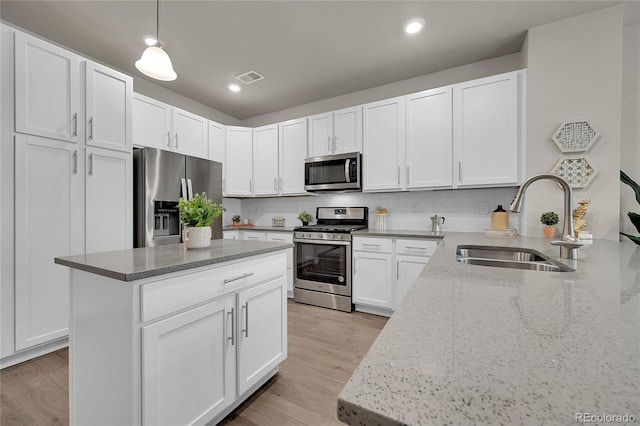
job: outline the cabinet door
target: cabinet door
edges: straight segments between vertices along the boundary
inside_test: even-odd
[[[308,156],[311,157],[333,154],[333,132],[332,113],[326,113],[313,116],[308,118]]]
[[[287,329],[286,280],[284,276],[238,293],[238,395],[242,394],[257,382],[287,357]]]
[[[280,178],[280,194],[305,194],[304,185],[304,161],[307,157],[307,128],[305,119],[286,121],[280,124],[280,162],[279,166]]]
[[[354,252],[353,257],[353,303],[393,309],[393,286],[394,282],[392,272],[392,254],[360,252]]]
[[[405,128],[405,103],[404,98],[397,98],[364,105],[363,111],[363,190],[368,191],[401,189],[404,184],[404,173],[400,173],[404,166]]]
[[[334,112],[334,131],[333,152],[337,154],[362,151],[362,107],[357,107],[344,109]]]
[[[406,294],[422,271],[429,259],[428,257],[410,256],[397,255],[396,258],[396,291],[394,309],[396,309],[402,302]]]
[[[98,64],[91,62],[85,62],[86,112],[86,135],[87,145],[95,146],[129,152],[132,148],[132,92],[133,81],[131,77]]]
[[[136,93],[133,93],[133,143],[138,146],[160,148],[160,149],[171,150],[171,107],[166,104]]]
[[[173,108],[173,146],[174,150],[182,154],[204,158],[208,158],[208,141],[207,137],[208,121],[204,118],[177,108]]]
[[[15,120],[16,132],[34,135],[66,141],[76,142],[80,141],[79,104],[79,78],[78,59],[75,54],[20,32],[15,31]]]
[[[453,149],[452,130],[452,96],[450,87],[430,90],[414,94],[407,97],[407,151],[406,155],[407,163],[406,170],[407,188],[419,188],[450,187],[452,183],[452,153]]]
[[[223,231],[223,238],[226,239],[230,239],[237,240],[241,239],[239,232],[241,231]]]
[[[293,248],[287,251],[287,296],[293,298]],[[266,232],[266,241],[280,242],[284,242],[293,243],[293,233],[282,233]]]
[[[69,143],[27,135],[17,135],[15,147],[15,317],[16,349],[20,350],[66,336],[68,332],[69,291],[70,269],[53,263],[54,257],[81,254],[83,250],[83,155],[78,146]]]
[[[133,216],[133,198],[132,194],[133,182],[132,154],[88,147],[86,153],[86,233],[85,240],[87,253],[115,250],[121,250],[132,248],[133,242],[132,220]]]
[[[278,130],[277,125],[271,125],[254,129],[253,144],[253,163],[254,195],[278,195],[278,164],[279,160],[278,149]]]
[[[518,77],[517,73],[508,73],[454,85],[454,141],[457,157],[457,186],[469,186],[503,184],[518,184]]]
[[[143,424],[152,425],[185,425],[197,422],[203,425],[218,414],[235,400],[235,357],[237,342],[234,301],[234,295],[222,299],[142,328],[142,372]]]
[[[252,195],[252,129],[243,127],[227,126],[226,131],[226,192],[228,196],[248,196]]]
[[[222,163],[222,184],[223,196],[226,196],[226,190],[225,186],[226,180],[225,158],[226,154],[226,137],[225,126],[219,123],[209,120],[208,123],[208,157],[210,160]]]

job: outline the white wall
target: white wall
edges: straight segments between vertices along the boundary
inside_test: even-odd
[[[574,191],[574,208],[579,201],[590,196],[592,201],[585,219],[595,238],[618,240],[620,195],[619,172],[620,167],[622,44],[622,6],[617,6],[529,29],[526,43],[528,74],[527,101],[527,174],[548,173],[563,155],[550,140],[560,123],[582,118],[587,118],[600,133],[600,138],[585,155],[599,172],[588,188]],[[526,231],[528,235],[540,235],[542,225],[538,222],[541,212],[552,210],[562,214],[562,193],[551,182],[535,182],[526,195]]]
[[[525,66],[520,53],[515,53],[430,74],[331,98],[243,120],[241,125],[249,127],[255,127],[331,111],[412,93],[420,91],[507,72],[521,69]]]
[[[375,227],[375,207],[386,207],[389,211],[387,222],[387,229],[404,230],[431,230],[430,217],[435,214],[446,217],[444,229],[448,231],[484,232],[490,225],[490,213],[500,204],[506,207],[510,204],[515,193],[515,188],[500,188],[496,189],[478,189],[384,193],[365,193],[323,194],[314,196],[242,199],[242,217],[250,220],[257,225],[270,226],[272,217],[281,216],[285,218],[285,226],[289,227],[301,225],[297,217],[298,213],[304,210],[316,215],[316,207],[369,206],[369,227]],[[486,203],[487,213],[476,214],[476,203]],[[516,215],[511,215],[510,227],[517,228],[519,224]],[[231,220],[229,215],[224,224]]]
[[[623,58],[622,81],[623,88],[622,97],[621,160],[621,168],[638,183],[640,183],[640,24],[636,15],[636,22],[625,26],[623,34]],[[640,205],[635,199],[634,193],[629,186],[621,183],[620,216],[620,231],[637,236],[639,234],[627,216],[627,212],[633,212],[640,213]],[[622,241],[633,243],[625,237],[622,237]]]

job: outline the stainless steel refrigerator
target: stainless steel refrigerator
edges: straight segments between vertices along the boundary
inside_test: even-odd
[[[150,247],[168,244],[182,243],[182,227],[179,220],[178,201],[180,197],[187,197],[205,192],[210,199],[217,203],[222,203],[222,163],[152,148],[134,149],[133,155],[134,161],[134,247]],[[214,219],[212,226],[212,239],[222,239],[222,216]]]

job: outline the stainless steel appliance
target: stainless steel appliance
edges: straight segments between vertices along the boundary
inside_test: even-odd
[[[178,201],[180,197],[205,192],[210,199],[217,203],[222,203],[222,167],[221,163],[152,148],[134,149],[133,155],[134,161],[134,247],[151,247],[161,245],[182,243],[182,227],[179,220]],[[219,217],[212,223],[212,239],[222,238],[222,221]]]
[[[318,207],[316,213],[317,225],[298,227],[294,228],[294,301],[349,312],[353,309],[352,300],[351,253],[351,233],[356,230],[368,228],[368,207]]]
[[[357,152],[336,155],[313,157],[305,160],[305,190],[314,192],[327,191],[362,191],[361,180],[362,173],[361,166],[361,154]]]

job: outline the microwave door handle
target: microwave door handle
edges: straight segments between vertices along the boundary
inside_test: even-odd
[[[189,177],[189,179],[187,179],[187,188],[188,198],[189,200],[193,199],[193,192],[192,181]]]
[[[346,183],[351,183],[349,170],[350,159],[346,159],[344,169],[345,167],[345,177]]]
[[[186,180],[185,178],[181,178],[182,197],[186,199],[188,199],[187,187]]]

